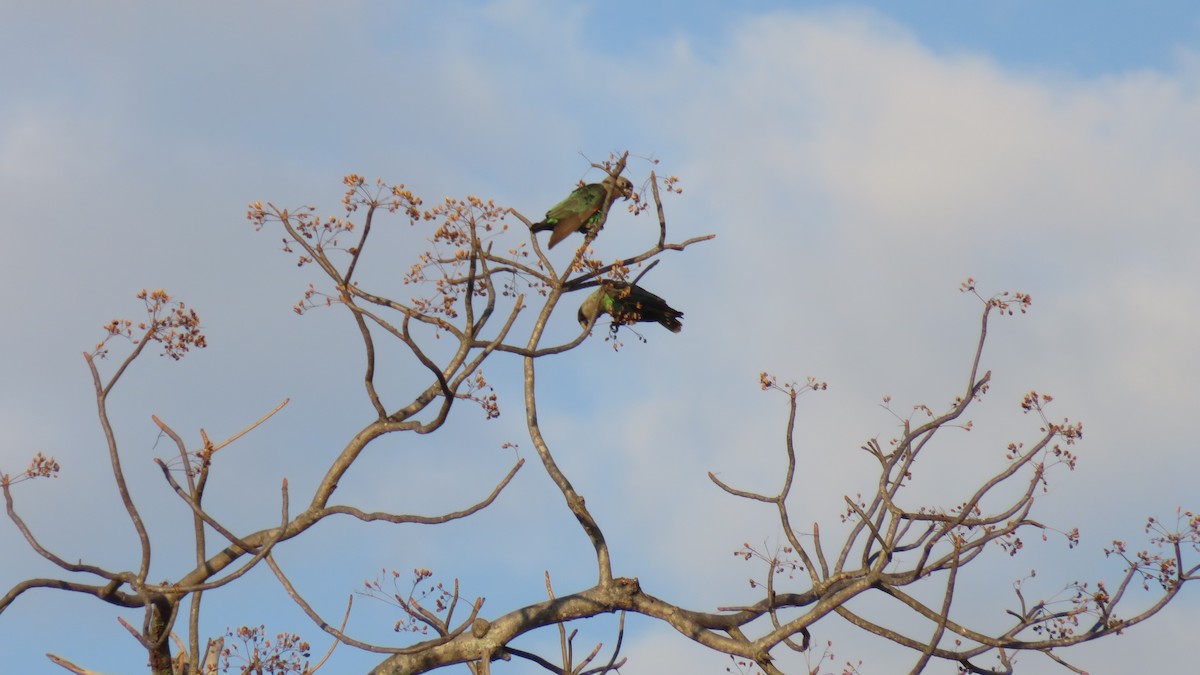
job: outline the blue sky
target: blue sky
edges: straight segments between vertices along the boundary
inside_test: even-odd
[[[189,551],[169,533],[187,518],[149,459],[170,454],[148,418],[154,413],[197,441],[199,428],[227,436],[289,396],[287,409],[231,452],[211,488],[217,514],[244,530],[275,523],[279,481],[288,477],[296,504],[370,412],[357,385],[361,360],[353,329],[337,310],[297,316],[290,310],[312,277],[279,252],[275,233],[255,233],[243,213],[253,199],[336,211],[346,172],[404,183],[429,200],[477,193],[535,216],[564,195],[592,159],[627,148],[683,178],[684,193],[667,203],[676,238],[716,232],[717,240],[664,260],[645,283],[687,313],[681,335],[651,329],[616,355],[599,337],[543,367],[543,430],[610,537],[617,571],[666,598],[705,607],[742,602],[751,568],[729,554],[743,542],[778,540],[770,514],[727,500],[707,482],[706,471],[763,488],[781,466],[782,401],[757,392],[758,371],[828,379],[831,390],[805,400],[800,423],[808,456],[795,511],[822,522],[836,520],[841,498],[871,480],[856,449],[868,438],[893,433],[894,420],[875,405],[886,394],[900,405],[949,401],[963,380],[978,307],[956,289],[970,275],[985,289],[1032,292],[1032,314],[996,324],[985,360],[996,379],[971,435],[950,443],[948,459],[928,476],[947,485],[996,457],[996,448],[1037,431],[1016,405],[1029,388],[1056,394],[1056,413],[1085,421],[1081,466],[1041,500],[1045,519],[1083,530],[1079,549],[1039,544],[981,581],[964,611],[1001,612],[1008,581],[1036,566],[1048,586],[1120,572],[1099,553],[1113,536],[1137,541],[1144,517],[1195,507],[1198,456],[1191,444],[1200,286],[1200,11],[1190,3],[867,3],[566,3],[517,0],[488,3],[279,3],[191,6],[0,3],[0,194],[7,320],[0,329],[0,472],[18,472],[38,449],[64,463],[60,479],[20,485],[17,507],[58,553],[126,569],[132,534],[109,483],[83,359],[109,318],[137,314],[136,290],[163,286],[201,311],[212,347],[177,364],[150,357],[128,374],[112,405],[132,482],[162,539],[154,574],[177,577]],[[551,570],[559,592],[590,583],[589,549],[541,471],[530,463],[494,508],[445,530],[326,523],[279,555],[323,612],[340,616],[346,597],[380,568],[428,567],[500,610],[541,599],[543,570]],[[446,431],[424,438],[389,438],[366,455],[338,493],[365,508],[431,512],[471,502],[514,461],[500,443],[524,440],[514,360],[485,368],[501,395],[502,419],[486,423],[464,406]],[[48,650],[105,673],[140,672],[144,658],[105,604],[46,591],[20,600],[0,617],[0,649],[13,672],[51,672]],[[1192,588],[1158,621],[1079,652],[1075,663],[1096,673],[1168,670],[1191,659],[1190,627],[1200,622],[1200,600]],[[304,633],[322,650],[321,635],[261,573],[237,593],[206,598],[208,632],[245,622]],[[631,663],[622,673],[723,672],[727,662],[643,621],[626,642]],[[7,520],[0,522],[0,585],[50,573]],[[396,290],[412,244],[399,225],[370,261],[369,279]],[[840,656],[864,660],[863,673],[893,673],[894,653],[829,626]],[[596,246],[606,260],[645,246],[641,220],[613,221]],[[389,608],[356,599],[352,626],[361,636],[392,640]],[[362,672],[376,660],[340,647],[332,672]],[[420,373],[397,358],[386,385],[402,393]],[[1061,672],[1045,659],[1024,658],[1019,673]],[[586,623],[587,639],[611,640],[611,623]],[[595,433],[599,420],[622,427],[620,438]],[[554,329],[567,336],[575,323],[569,310]]]

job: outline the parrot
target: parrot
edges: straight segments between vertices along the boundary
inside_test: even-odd
[[[670,307],[665,300],[639,286],[625,282],[606,281],[601,283],[600,287],[585,299],[577,314],[578,323],[585,328],[601,313],[606,313],[612,316],[614,325],[653,321],[658,323],[674,333],[680,333],[682,325],[679,319],[683,317],[683,312]]]
[[[623,176],[607,176],[602,183],[587,184],[577,188],[565,199],[547,211],[545,219],[530,226],[533,232],[552,231],[549,243],[550,249],[573,232],[586,231],[602,221],[607,212],[602,213],[607,197],[609,208],[618,196],[627,200],[633,196],[633,184]]]

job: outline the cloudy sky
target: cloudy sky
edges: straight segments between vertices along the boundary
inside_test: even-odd
[[[0,0],[0,214],[6,320],[0,328],[0,472],[18,473],[36,450],[57,456],[62,477],[19,485],[16,504],[47,545],[64,557],[126,570],[136,566],[134,534],[112,489],[84,359],[108,319],[138,314],[137,289],[164,287],[200,311],[212,347],[177,364],[150,354],[123,379],[110,404],[133,489],[160,541],[151,577],[173,580],[188,566],[188,517],[150,460],[172,455],[148,417],[155,413],[197,445],[201,428],[225,438],[289,397],[286,410],[222,456],[209,494],[214,513],[244,532],[277,522],[279,482],[286,477],[298,506],[345,441],[372,415],[361,389],[361,348],[344,313],[290,311],[313,276],[280,252],[276,232],[255,232],[243,216],[254,199],[336,212],[344,173],[405,184],[429,201],[477,194],[537,216],[587,174],[587,160],[627,149],[682,178],[684,191],[666,204],[673,239],[715,232],[717,239],[663,260],[644,283],[687,314],[679,336],[651,327],[616,354],[598,333],[578,350],[543,363],[539,378],[543,433],[609,536],[616,574],[639,577],[648,592],[702,610],[746,601],[761,570],[730,555],[744,541],[773,545],[781,535],[768,510],[734,502],[706,480],[708,470],[744,488],[770,490],[780,474],[786,399],[758,392],[758,372],[827,379],[830,390],[804,398],[799,424],[801,464],[793,510],[799,521],[835,524],[842,495],[868,488],[873,478],[857,447],[897,425],[877,403],[945,405],[963,386],[980,306],[957,288],[970,275],[985,293],[1014,289],[1034,295],[1030,315],[996,321],[984,359],[995,383],[970,433],[949,437],[927,475],[948,486],[998,462],[1005,444],[1037,434],[1017,403],[1029,388],[1055,395],[1054,414],[1085,422],[1080,468],[1056,476],[1038,506],[1042,520],[1083,531],[1080,548],[1034,541],[1020,557],[989,562],[962,609],[982,621],[1002,622],[1011,581],[1035,567],[1048,595],[1070,581],[1118,576],[1100,550],[1115,536],[1138,542],[1145,517],[1197,506],[1195,428],[1200,273],[1200,12],[1191,2],[1123,3],[984,3],[660,2],[322,3],[54,4]],[[378,570],[424,567],[488,600],[485,615],[542,599],[546,569],[564,593],[594,579],[590,548],[534,460],[488,512],[441,530],[327,522],[278,552],[300,587],[331,619]],[[491,423],[463,405],[443,433],[378,442],[344,481],[337,498],[369,508],[432,514],[476,501],[515,459],[505,440],[535,460],[523,431],[515,360],[499,358],[485,369],[501,397],[502,418]],[[45,591],[25,595],[0,617],[0,651],[6,672],[49,672],[48,650],[105,673],[140,672],[145,656],[100,601]],[[1069,658],[1092,673],[1169,671],[1193,659],[1200,595],[1191,588],[1159,619]],[[329,645],[269,576],[256,572],[234,590],[205,598],[207,633],[244,623],[304,634],[319,652]],[[631,619],[625,673],[723,673],[729,663],[659,626]],[[864,675],[907,671],[910,660],[833,624],[813,638],[834,641],[835,663],[862,659]],[[55,573],[0,521],[0,586]],[[643,249],[657,234],[649,219],[613,217],[596,247],[605,260]],[[400,243],[369,258],[370,278],[394,293],[416,250]],[[350,632],[392,641],[393,608],[358,597]],[[418,367],[394,358],[381,376],[397,394],[425,385]],[[340,647],[332,672],[360,672],[378,660]],[[599,618],[582,625],[585,640],[612,642],[613,622]],[[1019,673],[1063,672],[1046,659],[1027,655]],[[568,305],[552,329],[561,338],[575,325]],[[554,649],[552,633],[522,645]],[[651,168],[640,158],[629,165],[638,180]],[[497,672],[534,672],[522,663]]]

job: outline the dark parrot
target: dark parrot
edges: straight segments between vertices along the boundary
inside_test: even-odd
[[[577,315],[580,325],[586,328],[600,313],[606,313],[612,316],[614,325],[619,325],[651,321],[659,323],[673,333],[681,332],[682,325],[679,319],[683,317],[683,313],[671,307],[660,297],[636,285],[623,282],[610,282],[605,282],[582,303]]]
[[[606,212],[602,213],[607,197],[609,209],[618,197],[629,199],[633,194],[633,184],[626,178],[607,176],[602,183],[587,184],[576,189],[565,199],[547,211],[545,219],[530,226],[533,232],[553,230],[549,241],[549,249],[553,247],[573,232],[585,231],[601,222]]]

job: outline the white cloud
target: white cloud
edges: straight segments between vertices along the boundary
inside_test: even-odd
[[[946,403],[963,386],[979,306],[954,289],[969,274],[982,279],[981,288],[1032,291],[1035,301],[1031,316],[996,321],[983,366],[996,370],[996,386],[981,414],[990,424],[946,444],[961,456],[995,459],[1004,443],[1036,433],[1036,425],[1016,410],[1019,393],[1033,387],[1059,395],[1058,413],[1085,420],[1084,468],[1058,478],[1047,506],[1067,523],[1083,523],[1094,556],[1112,527],[1134,526],[1149,512],[1165,516],[1194,490],[1185,486],[1197,463],[1186,442],[1193,376],[1200,363],[1190,346],[1200,335],[1200,321],[1188,309],[1200,295],[1195,259],[1200,212],[1196,82],[1193,71],[1128,73],[1093,79],[1011,72],[982,56],[934,56],[901,28],[861,14],[811,17],[778,15],[745,23],[712,64],[681,57],[652,81],[674,83],[659,100],[663,116],[681,123],[662,130],[677,143],[687,193],[671,212],[674,222],[718,232],[716,264],[657,272],[660,279],[685,274],[690,281],[666,296],[689,312],[687,328],[705,333],[705,342],[681,342],[681,363],[698,364],[647,410],[671,410],[680,395],[691,405],[702,459],[687,475],[712,465],[724,438],[712,429],[728,424],[753,453],[734,462],[765,472],[756,449],[773,446],[777,462],[782,457],[778,432],[746,414],[766,402],[705,390],[708,379],[733,383],[764,368],[794,378],[811,372],[831,381],[831,390],[802,404],[820,411],[805,429],[821,459],[846,454],[871,435],[893,433],[888,416],[868,406],[883,394],[895,395],[898,403]],[[822,467],[816,490],[845,490],[855,472],[842,473],[836,460]],[[686,569],[698,583],[709,570],[699,564]],[[1098,491],[1088,480],[1103,475],[1107,486]],[[962,473],[948,463],[943,481]]]

